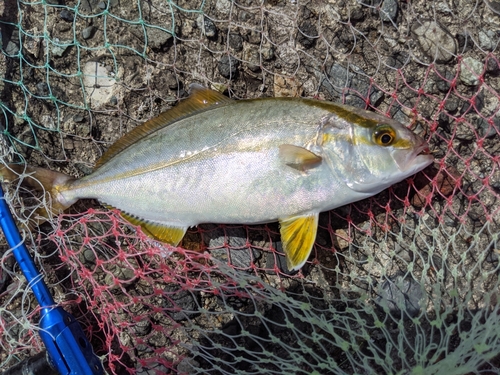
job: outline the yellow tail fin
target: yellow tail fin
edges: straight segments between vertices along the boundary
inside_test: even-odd
[[[21,185],[32,188],[49,196],[50,200],[48,207],[41,207],[36,211],[40,215],[47,218],[57,215],[72,205],[76,201],[67,201],[63,199],[60,193],[63,189],[64,191],[74,179],[74,178],[65,174],[38,167],[30,167],[25,165],[13,164],[0,165],[0,178],[3,182],[12,183],[18,180]],[[46,220],[39,220],[39,224]]]

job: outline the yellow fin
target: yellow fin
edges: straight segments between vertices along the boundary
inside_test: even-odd
[[[321,157],[306,149],[302,147],[294,145],[288,144],[284,144],[279,146],[279,155],[282,161],[287,165],[296,169],[303,170],[314,167],[322,161]]]
[[[187,227],[180,227],[158,223],[155,223],[144,220],[123,212],[119,212],[121,216],[132,224],[135,225],[140,226],[145,234],[159,241],[169,244],[173,246],[177,246],[184,236],[187,230]]]
[[[166,111],[138,126],[112,144],[108,149],[96,163],[96,168],[101,166],[125,149],[139,140],[149,135],[158,130],[163,128],[188,115],[215,105],[219,105],[223,103],[233,102],[231,99],[216,91],[205,88],[200,85],[194,84],[190,86],[191,94],[187,99],[180,101],[178,105]]]
[[[283,247],[286,257],[288,270],[292,271],[300,269],[305,263],[309,256],[316,238],[319,214],[317,213],[301,216],[297,216],[284,219],[280,219],[280,230]]]

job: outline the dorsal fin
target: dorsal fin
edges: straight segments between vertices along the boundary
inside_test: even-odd
[[[138,126],[112,144],[97,162],[95,168],[98,168],[125,149],[139,140],[168,125],[188,115],[211,106],[233,101],[231,99],[216,91],[205,88],[197,84],[192,84],[190,87],[191,94],[187,99],[180,101],[178,105],[166,111]]]

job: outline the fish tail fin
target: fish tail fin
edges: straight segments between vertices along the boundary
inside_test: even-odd
[[[61,213],[72,205],[77,200],[67,200],[62,197],[61,191],[66,190],[71,183],[76,179],[65,174],[38,167],[33,167],[17,164],[5,164],[0,166],[0,180],[9,183],[13,183],[19,180],[20,185],[26,186],[44,194],[49,200],[49,204],[39,207],[36,212],[42,217],[38,219],[38,224],[40,224],[48,219]]]

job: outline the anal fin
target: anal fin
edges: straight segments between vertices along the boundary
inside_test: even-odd
[[[119,212],[121,216],[132,224],[135,225],[140,226],[145,234],[154,239],[174,246],[178,245],[184,236],[188,228],[187,226],[185,227],[175,226],[152,222],[138,218],[123,212]]]
[[[279,220],[280,224],[280,230],[283,247],[286,256],[287,266],[290,271],[298,270],[305,264],[310,254],[316,238],[319,213],[313,213],[308,215],[296,216]]]

